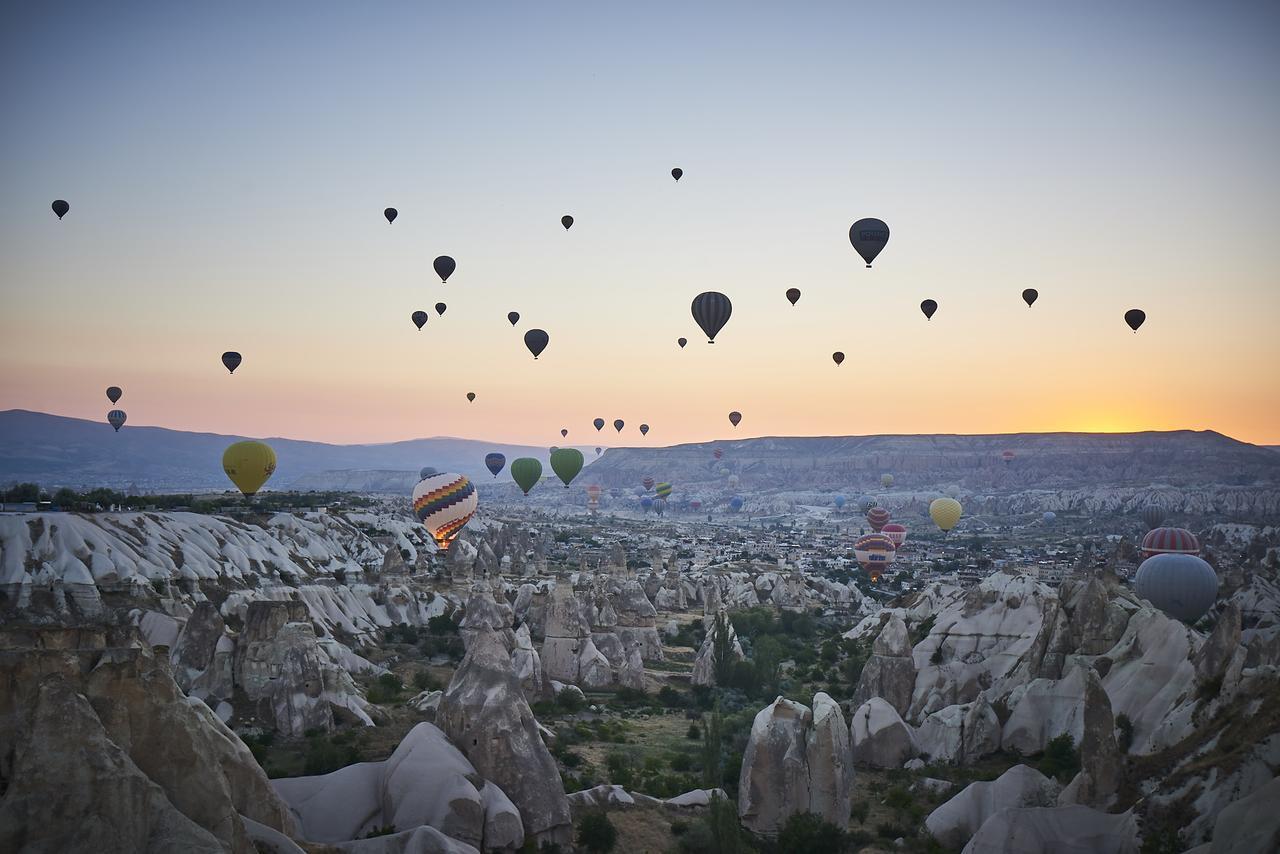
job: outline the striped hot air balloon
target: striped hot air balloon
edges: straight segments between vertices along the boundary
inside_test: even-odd
[[[1152,502],[1144,506],[1140,512],[1140,518],[1148,530],[1152,530],[1160,527],[1168,516],[1168,512],[1164,506],[1158,503]]]
[[[661,482],[656,484],[655,489],[655,494],[657,498],[666,500],[672,493],[672,485],[668,482]]]
[[[884,525],[881,529],[880,532],[891,540],[896,548],[900,548],[904,545],[907,535],[907,529],[901,524],[892,522]]]
[[[1015,453],[1010,450],[1004,450],[1001,455],[1002,460],[1007,464],[1011,463],[1015,458]]]
[[[878,579],[885,569],[893,563],[896,556],[896,548],[891,539],[883,534],[868,534],[855,541],[853,545],[854,554],[860,565],[874,580]]]
[[[1182,528],[1168,527],[1158,527],[1148,532],[1144,537],[1142,543],[1142,553],[1146,559],[1158,554],[1180,554],[1199,555],[1201,549],[1199,541],[1191,531]]]
[[[704,292],[695,297],[691,306],[692,315],[698,325],[707,336],[709,344],[714,344],[714,339],[729,320],[732,312],[732,304],[728,297],[722,293],[716,292]]]
[[[651,476],[645,476],[641,481],[643,486],[646,491],[653,488],[655,481]]]
[[[420,481],[413,490],[413,505],[414,513],[427,530],[441,551],[446,551],[478,508],[478,495],[472,482],[464,475],[446,472],[433,475]]]
[[[496,478],[505,465],[506,459],[504,454],[497,452],[491,452],[485,456],[484,462],[486,467],[491,473]]]
[[[890,512],[884,508],[880,507],[874,507],[866,512],[866,518],[873,531],[879,533],[890,520],[891,516]]]

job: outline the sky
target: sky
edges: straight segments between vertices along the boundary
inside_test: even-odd
[[[628,423],[608,444],[658,445],[736,436],[1213,429],[1252,443],[1280,444],[1280,51],[1280,7],[1273,3],[337,3],[47,3],[10,4],[0,15],[0,405],[102,420],[111,407],[103,389],[121,385],[130,424],[341,442],[379,442],[444,434],[532,444],[595,440],[594,416]],[[694,326],[689,302],[708,289],[728,294],[735,312],[713,346]],[[848,245],[848,226],[864,216],[886,220],[892,238],[870,270]],[[535,362],[521,341],[533,326],[550,333],[548,350]],[[432,273],[432,259],[447,253],[459,266],[446,285]],[[229,376],[218,359],[225,349],[243,352],[244,365]],[[1122,320],[1135,306],[1148,314],[1137,335]],[[408,319],[416,308],[433,314],[420,333]],[[55,197],[72,205],[62,222],[49,209]],[[940,303],[931,322],[917,308],[927,297]],[[1029,286],[1041,294],[1032,310],[1019,297]],[[782,295],[793,285],[803,292],[795,308]]]

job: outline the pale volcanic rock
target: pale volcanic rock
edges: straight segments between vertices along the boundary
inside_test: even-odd
[[[714,685],[716,680],[715,667],[715,645],[717,636],[716,621],[712,620],[707,627],[707,632],[695,659],[691,679],[693,685]],[[729,645],[731,660],[741,660],[746,657],[727,613],[721,610]]]
[[[1123,763],[1115,734],[1115,722],[1109,699],[1095,671],[1088,669],[1085,673],[1082,738],[1079,742],[1081,770],[1065,789],[1059,800],[1059,805],[1078,804],[1106,809],[1114,802],[1123,770]]]
[[[847,821],[850,811],[854,769],[850,734],[839,704],[824,692],[814,694],[812,712],[812,726],[806,734],[806,756],[809,768],[809,811],[822,817],[825,821],[838,824]]]
[[[1075,666],[1060,680],[1036,679],[1026,687],[1003,728],[1002,745],[1005,750],[1016,751],[1024,755],[1042,752],[1050,740],[1062,734],[1070,735],[1074,743],[1079,744],[1083,735],[1085,694],[1088,668]]]
[[[851,703],[855,708],[873,697],[879,697],[887,701],[901,715],[905,715],[909,710],[916,679],[916,671],[908,629],[901,617],[891,614],[873,644],[872,653],[865,664]]]
[[[917,741],[921,753],[927,755],[935,762],[958,764],[968,764],[998,751],[1001,745],[1001,726],[998,718],[984,694],[971,703],[947,707],[929,715],[917,730]]]
[[[790,815],[808,810],[810,801],[810,785],[807,755],[808,731],[812,724],[812,714],[807,706],[781,697],[756,715],[743,759],[739,787],[739,815],[744,826],[757,833],[776,833]]]
[[[1140,845],[1136,820],[1131,811],[1120,814],[1110,814],[1082,806],[1009,808],[997,812],[981,826],[963,850],[962,854],[1137,854]]]
[[[851,723],[852,755],[855,762],[873,767],[894,769],[902,767],[903,763],[920,754],[914,730],[904,722],[892,705],[881,698],[874,697],[860,705],[853,713]]]
[[[618,621],[617,632],[625,648],[633,639],[641,644],[642,655],[646,661],[662,661],[663,657],[661,641],[656,628],[656,611],[639,583],[633,580],[624,584],[614,603]]]
[[[965,844],[991,816],[1001,810],[1037,802],[1051,802],[1057,797],[1058,787],[1054,782],[1033,768],[1020,764],[1012,767],[994,781],[972,783],[930,813],[925,822],[925,826],[929,833],[945,846],[955,848]]]

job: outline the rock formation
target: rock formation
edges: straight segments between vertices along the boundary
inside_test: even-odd
[[[716,640],[719,634],[717,625],[723,625],[728,642],[729,658],[734,661],[744,659],[745,655],[727,612],[722,609],[708,625],[706,634],[695,659],[691,679],[693,685],[702,685],[711,686],[716,684],[715,662],[716,648]]]
[[[643,659],[647,661],[662,661],[663,657],[661,642],[656,627],[656,611],[639,583],[634,580],[629,580],[623,586],[614,603],[618,621],[617,632],[625,648],[632,639],[640,642]]]
[[[899,715],[906,715],[909,711],[916,680],[916,670],[907,626],[900,616],[891,614],[873,643],[872,654],[865,664],[851,702],[855,708],[873,697],[880,697],[893,706]]]
[[[1110,807],[1114,801],[1123,771],[1123,762],[1115,735],[1115,722],[1109,698],[1094,670],[1090,669],[1085,672],[1082,737],[1079,743],[1081,770],[1065,789],[1059,800],[1059,804],[1078,804],[1104,809]]]
[[[1093,854],[1137,854],[1139,847],[1137,824],[1132,812],[1114,815],[1082,806],[1010,808],[997,812],[980,827],[964,849],[964,854],[1026,854],[1033,851],[1048,854],[1073,854],[1078,851]]]
[[[858,707],[853,714],[851,723],[852,757],[855,762],[873,767],[893,769],[901,768],[903,763],[917,755],[919,750],[914,731],[902,719],[892,705],[882,698],[874,697]]]
[[[949,706],[928,716],[916,732],[920,753],[930,756],[931,761],[964,765],[999,751],[1001,744],[1001,726],[994,710],[982,694],[970,704]]]
[[[928,832],[946,847],[957,848],[965,844],[991,816],[1004,809],[1053,803],[1059,789],[1054,782],[1036,770],[1025,765],[1015,765],[994,781],[973,783],[931,812],[924,823]]]
[[[569,808],[554,759],[545,747],[530,708],[511,669],[510,657],[496,634],[484,628],[478,632],[449,685],[440,704],[437,719],[441,728],[484,778],[497,784],[519,809],[526,835],[538,842],[569,843],[572,832]]]

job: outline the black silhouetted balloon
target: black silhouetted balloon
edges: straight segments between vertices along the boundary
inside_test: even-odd
[[[114,386],[106,388],[106,395],[111,403],[113,404],[119,401],[123,393],[121,388]]]
[[[920,309],[927,319],[931,319],[938,307],[938,303],[934,300],[930,299],[926,299],[920,303]]]
[[[845,354],[839,351],[835,351],[832,355],[833,360],[837,366],[841,365],[845,358]]]
[[[650,429],[649,424],[640,424],[639,430],[642,436],[646,436]]]
[[[520,319],[520,313],[513,311],[507,314],[507,318],[513,327],[518,323]]]
[[[549,342],[549,336],[544,330],[538,329],[530,329],[525,333],[524,338],[525,345],[532,354],[536,360],[544,350]]]
[[[793,306],[797,303],[801,296],[801,293],[799,289],[792,287],[787,290],[785,295],[788,300]]]
[[[443,315],[447,308],[447,304],[440,302],[435,304],[434,308],[438,315]]]
[[[420,310],[412,312],[411,318],[413,322],[419,330],[427,323],[429,316],[427,312]]]
[[[1129,327],[1135,332],[1142,326],[1146,318],[1145,312],[1140,309],[1131,309],[1125,312],[1124,318]]]
[[[566,215],[561,218],[562,226],[567,230],[572,226],[574,222],[574,218],[570,215]]]
[[[853,247],[863,259],[867,267],[871,267],[873,261],[884,248],[889,238],[889,227],[881,220],[873,218],[865,218],[854,223],[851,227],[849,233],[849,238]]]
[[[58,199],[53,202],[51,206],[53,211],[60,220],[69,212],[69,204],[64,200]]]
[[[678,167],[671,169],[671,174],[674,180],[678,182],[683,175],[683,170]]]
[[[730,421],[732,425],[736,428],[741,421],[742,417],[741,413],[737,411],[731,411],[728,416]]]
[[[605,426],[605,419],[598,417],[593,420],[593,425],[598,432]]]
[[[562,428],[560,432],[562,437],[562,438],[567,437],[568,433],[569,432],[567,428]]]
[[[117,409],[113,409],[108,413],[107,418],[108,423],[114,428],[115,432],[119,432],[120,428],[123,426],[127,419],[127,415],[124,411]]]
[[[683,349],[688,344],[687,338],[681,337],[677,339],[678,346]]]
[[[239,352],[231,351],[227,351],[222,354],[221,361],[232,375],[236,369],[242,362],[242,357]]]
[[[467,392],[466,396],[469,402],[473,402],[476,398],[476,394],[473,392]]]
[[[732,312],[732,303],[726,295],[718,292],[704,292],[695,297],[692,303],[691,308],[694,319],[707,336],[709,344],[713,344],[715,337],[729,320]]]
[[[436,258],[433,263],[433,267],[437,275],[439,275],[444,284],[456,269],[456,262],[452,257],[443,255]]]
[[[384,215],[389,224],[393,223],[398,215],[398,211],[394,207],[389,207],[384,210]]]
[[[1022,292],[1022,297],[1029,309],[1038,298],[1038,290],[1029,287]]]
[[[620,433],[625,426],[625,422],[621,419],[614,419],[613,425],[616,431]]]

